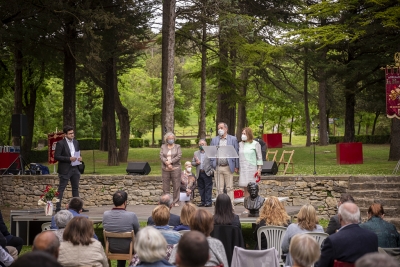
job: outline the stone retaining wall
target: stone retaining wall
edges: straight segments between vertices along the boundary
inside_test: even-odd
[[[310,202],[318,210],[318,214],[323,218],[327,218],[336,213],[336,199],[342,192],[346,192],[349,187],[350,176],[336,177],[300,176],[267,176],[261,178],[260,187],[260,195],[265,197],[270,195],[290,197],[285,205],[302,205]],[[162,182],[160,176],[110,176],[82,175],[80,185],[80,195],[84,201],[86,207],[93,206],[112,205],[112,195],[116,190],[121,189],[128,192],[129,200],[129,205],[156,204],[160,195],[162,194]],[[42,176],[0,176],[0,205],[7,205],[14,208],[20,208],[24,209],[37,208],[37,202],[47,184],[51,185],[58,186],[58,177],[51,175],[44,175]],[[70,186],[69,184],[64,195],[63,207],[72,195]],[[195,203],[200,199],[196,189]],[[234,177],[235,188],[237,188],[237,182],[238,178]]]

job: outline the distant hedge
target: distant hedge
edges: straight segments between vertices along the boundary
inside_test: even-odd
[[[390,143],[390,135],[356,135],[355,138],[355,142],[361,142],[364,144],[385,144]],[[331,144],[335,144],[339,143],[344,142],[344,136],[329,136],[329,143]]]
[[[176,142],[176,144],[178,144],[182,147],[191,147],[191,140],[189,139],[177,139]],[[158,143],[161,148],[162,142],[162,140],[158,140]]]
[[[25,159],[27,164],[32,163],[40,163],[47,162],[48,160],[48,148],[47,146],[40,150],[32,150],[25,156],[24,161]]]
[[[81,150],[98,150],[100,147],[100,138],[81,138],[83,139],[78,139],[79,145]],[[144,140],[140,138],[134,138],[129,140],[129,147],[134,148],[149,147],[149,140],[146,139]],[[119,148],[120,140],[120,139],[117,139],[117,145]]]

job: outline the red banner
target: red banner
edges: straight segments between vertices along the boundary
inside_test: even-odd
[[[56,148],[56,143],[64,138],[64,133],[62,132],[57,132],[59,133],[54,133],[48,134],[48,163],[50,164],[54,164],[58,162],[54,159],[55,146]]]
[[[388,68],[385,70],[386,74],[386,109],[387,117],[390,118],[395,118],[400,119],[400,69],[396,68]]]

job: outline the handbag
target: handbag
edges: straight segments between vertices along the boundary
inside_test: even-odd
[[[82,160],[80,165],[78,165],[78,169],[81,174],[84,174],[85,166],[84,162]]]

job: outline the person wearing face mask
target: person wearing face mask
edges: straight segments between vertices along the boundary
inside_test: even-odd
[[[181,169],[181,165],[180,161],[182,154],[180,145],[175,143],[176,139],[174,134],[171,132],[167,132],[164,136],[165,143],[161,146],[160,155],[162,166],[163,194],[170,194],[170,185],[172,182],[173,192],[173,206],[179,206],[180,187]]]
[[[194,152],[194,156],[192,160],[192,166],[196,166],[196,173],[198,190],[201,198],[201,203],[197,206],[202,207],[212,207],[212,189],[213,183],[212,179],[213,173],[213,169],[210,160],[205,153],[204,148],[207,144],[206,140],[200,138],[199,143],[199,150]]]
[[[196,186],[196,179],[193,173],[192,172],[192,165],[190,161],[186,161],[188,162],[185,162],[185,170],[182,172],[181,177],[180,192],[186,192],[186,195],[191,197],[189,198],[191,199],[195,198],[194,197],[194,190]]]
[[[247,127],[242,130],[242,134],[241,138],[242,142],[239,143],[239,161],[240,167],[239,182],[239,186],[244,188],[244,197],[248,197],[249,193],[247,189],[247,185],[251,182],[256,182],[256,175],[261,176],[261,170],[263,163],[262,159],[261,146],[257,141],[253,140],[253,134],[250,128]],[[244,213],[248,213],[247,209]]]
[[[239,169],[239,162],[238,158],[220,158],[217,160],[215,158],[211,159],[213,167],[216,171],[216,182],[217,186],[218,194],[224,193],[224,186],[232,202],[234,200],[233,185],[233,172],[238,173]],[[218,125],[218,136],[214,137],[211,142],[210,146],[227,146],[231,145],[238,153],[238,142],[236,137],[228,134],[228,127],[226,123],[220,122]]]

